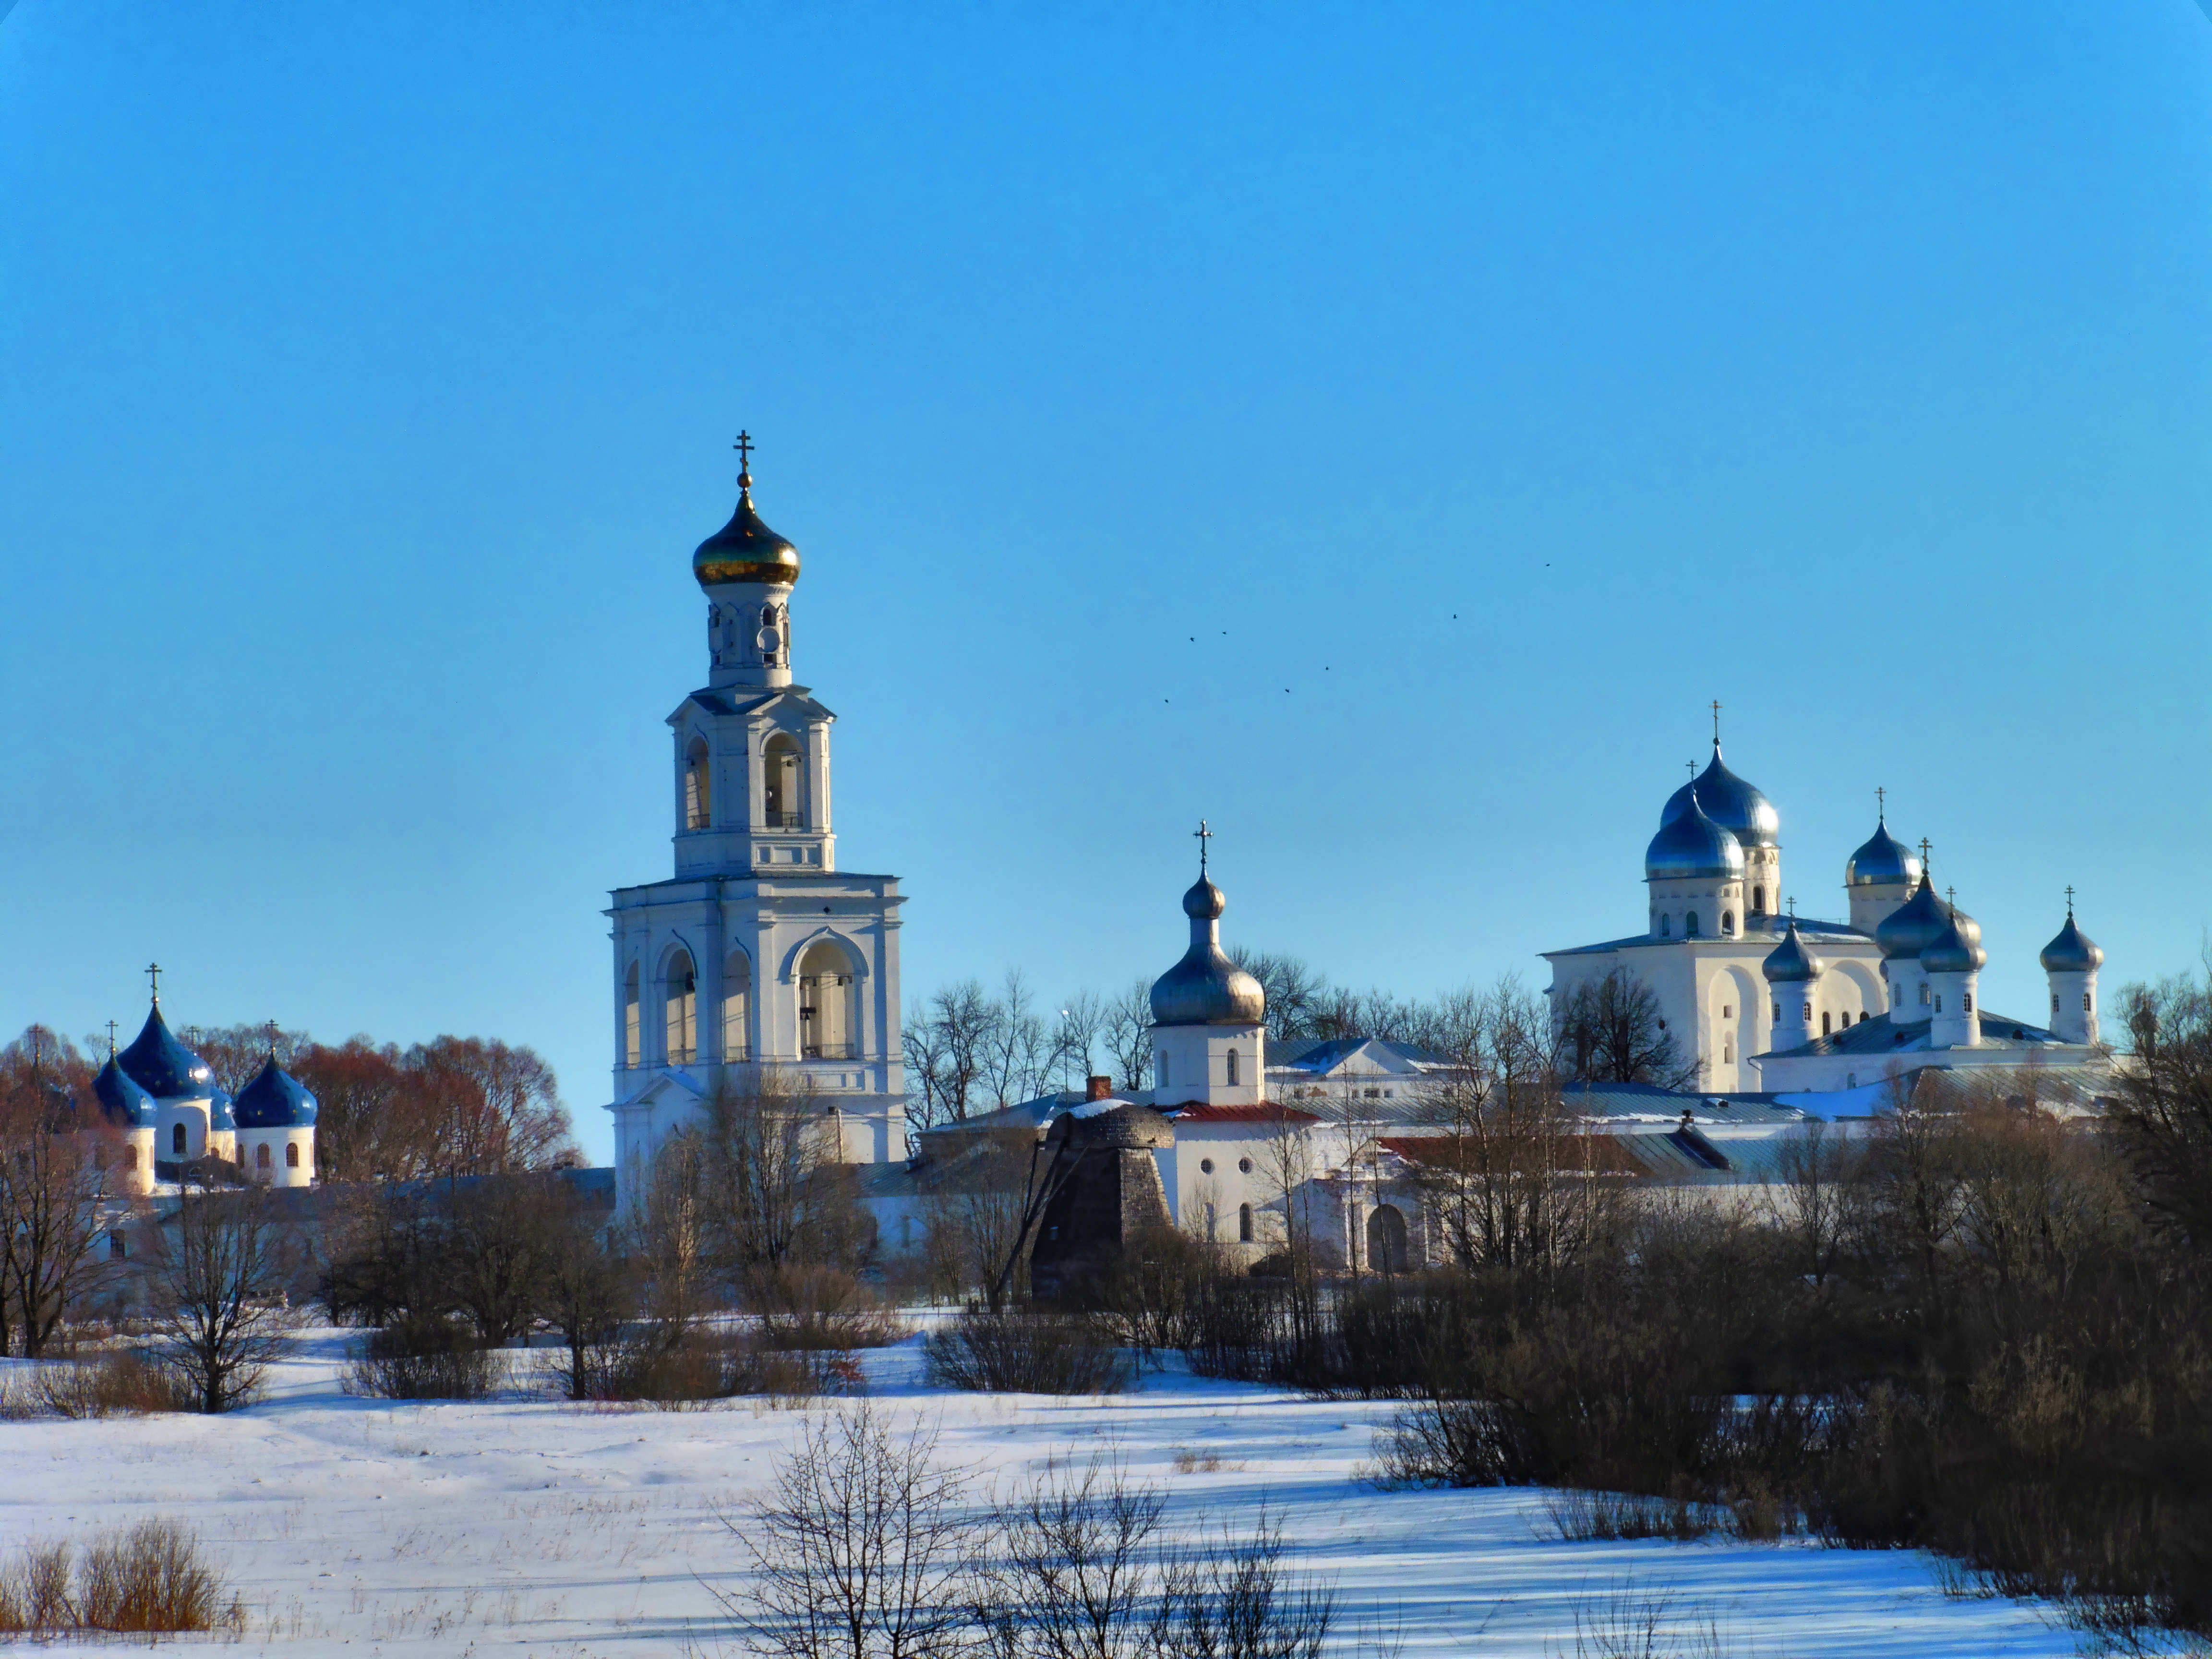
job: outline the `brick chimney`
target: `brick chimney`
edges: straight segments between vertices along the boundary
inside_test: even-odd
[[[1086,1081],[1086,1100],[1092,1103],[1111,1097],[1111,1080],[1109,1076],[1101,1075],[1090,1075]]]

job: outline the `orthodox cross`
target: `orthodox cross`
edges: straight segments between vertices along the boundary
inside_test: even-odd
[[[2069,884],[2065,890],[2068,904],[2068,917],[2069,921],[2073,920],[2075,890]]]
[[[1947,905],[1955,911],[1955,886],[1946,886]]]
[[[159,988],[158,982],[161,970],[157,963],[149,964],[145,971],[149,979],[153,1003],[157,1006],[159,1002],[158,992]]]
[[[1931,848],[1931,844],[1928,838],[1923,836],[1918,844],[1923,866],[1923,873],[1927,873]]]
[[[1208,850],[1207,844],[1212,836],[1206,821],[1202,818],[1199,830],[1194,832],[1194,837],[1200,840],[1201,863],[1200,872],[1202,879],[1206,875]]]
[[[1685,763],[1693,782],[1698,771],[1698,763],[1694,759]]]
[[[279,1030],[277,1023],[272,1019],[266,1023],[265,1029],[268,1041],[269,1054],[271,1059],[275,1058]]]
[[[1886,823],[1886,787],[1877,786],[1878,815],[1878,822]]]
[[[1719,714],[1723,706],[1719,700],[1714,700],[1711,705],[1713,720],[1713,740],[1717,748],[1719,743]]]
[[[109,1059],[114,1058],[117,1051],[117,1023],[112,1019],[106,1023],[109,1039]]]
[[[749,489],[750,483],[749,462],[750,451],[755,447],[748,431],[741,430],[732,447],[739,454],[741,465],[739,478],[741,488]]]
[[[1795,899],[1793,895],[1788,901],[1789,913],[1793,923],[1795,919]]]

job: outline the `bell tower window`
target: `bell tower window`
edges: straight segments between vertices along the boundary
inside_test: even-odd
[[[1233,1087],[1240,1084],[1240,1058],[1238,1050],[1233,1048],[1226,1051],[1226,1083]]]
[[[679,951],[671,959],[666,974],[665,1014],[666,1060],[669,1064],[690,1064],[696,1058],[696,975],[695,965],[688,953]]]
[[[793,738],[781,732],[769,740],[763,754],[763,823],[769,829],[802,829],[803,818],[799,804],[799,748]]]
[[[626,1066],[635,1067],[640,1064],[641,1033],[639,967],[634,961],[629,966],[625,978],[623,1014],[623,1046]]]
[[[695,737],[687,749],[684,773],[684,805],[685,828],[690,830],[702,830],[711,827],[712,815],[709,770],[709,751],[704,741]]]
[[[750,964],[743,950],[730,952],[724,967],[721,1013],[721,1053],[724,1062],[740,1062],[750,1059],[749,1018]]]
[[[1751,910],[1753,915],[1764,915],[1766,910],[1765,889],[1763,885],[1755,885],[1753,890]]]
[[[856,1057],[857,1000],[855,979],[848,959],[838,947],[825,941],[811,946],[801,960],[799,981],[801,1054],[807,1059],[850,1060]]]

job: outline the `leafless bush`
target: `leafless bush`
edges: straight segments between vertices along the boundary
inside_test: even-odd
[[[1665,1589],[1641,1589],[1631,1583],[1617,1582],[1601,1595],[1585,1595],[1578,1599],[1575,1608],[1576,1659],[1729,1659],[1736,1651],[1723,1625],[1710,1607],[1693,1607],[1678,1615],[1673,1594]]]
[[[244,1609],[206,1556],[196,1532],[179,1522],[155,1518],[95,1536],[72,1568],[72,1548],[66,1540],[36,1540],[24,1544],[0,1568],[0,1632],[48,1636],[76,1630],[153,1634],[240,1629]]]
[[[1085,1316],[1028,1311],[991,1312],[973,1309],[927,1336],[925,1345],[925,1367],[931,1383],[968,1390],[1066,1395],[1118,1393],[1133,1381],[1134,1366],[1125,1351],[1103,1340],[1095,1322]]]
[[[665,1410],[684,1410],[738,1396],[793,1401],[860,1389],[863,1379],[850,1353],[831,1349],[779,1349],[757,1340],[753,1334],[696,1327],[673,1338],[652,1322],[636,1322],[603,1340],[554,1354],[548,1369],[564,1396],[574,1400],[646,1405]]]
[[[483,1346],[469,1330],[443,1320],[408,1322],[372,1332],[363,1343],[361,1355],[340,1375],[343,1391],[357,1396],[398,1400],[479,1400],[489,1397],[508,1384],[510,1364],[504,1352]]]
[[[1711,1506],[1625,1493],[1568,1490],[1550,1493],[1545,1503],[1546,1512],[1559,1537],[1565,1541],[1605,1541],[1656,1539],[1692,1542],[1711,1536],[1723,1525]]]
[[[234,1596],[227,1600],[223,1581],[204,1554],[196,1532],[173,1521],[147,1519],[124,1531],[100,1534],[87,1548],[78,1570],[76,1608],[78,1623],[85,1628],[114,1632],[170,1632],[233,1627],[242,1623],[243,1609]]]
[[[924,1659],[959,1650],[972,1626],[980,1536],[963,1476],[937,1463],[935,1431],[923,1425],[899,1434],[872,1405],[865,1404],[808,1422],[794,1450],[779,1464],[770,1491],[740,1515],[722,1517],[751,1559],[756,1586],[750,1597],[714,1593],[761,1650],[788,1659]]]
[[[748,1302],[757,1317],[761,1346],[780,1349],[841,1351],[892,1346],[911,1335],[911,1328],[852,1274],[834,1267],[786,1264],[750,1276]]]
[[[66,1540],[31,1540],[21,1546],[0,1568],[0,1632],[42,1635],[68,1629],[76,1620],[69,1592],[71,1547]]]
[[[0,1421],[23,1421],[43,1415],[46,1409],[33,1368],[0,1365]]]
[[[200,1410],[200,1401],[191,1382],[173,1368],[150,1361],[136,1352],[118,1351],[89,1361],[75,1361],[40,1366],[37,1379],[38,1398],[47,1411],[67,1419],[97,1419],[119,1413],[189,1412]]]

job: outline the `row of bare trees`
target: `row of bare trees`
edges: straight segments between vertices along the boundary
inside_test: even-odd
[[[911,1008],[902,1027],[902,1055],[908,1080],[908,1117],[918,1129],[966,1121],[1054,1090],[1079,1089],[1103,1063],[1124,1090],[1144,1089],[1149,1079],[1152,1053],[1148,982],[1140,981],[1110,998],[1080,990],[1057,1007],[1040,1007],[1024,975],[1013,969],[995,995],[973,979],[941,988]]]

